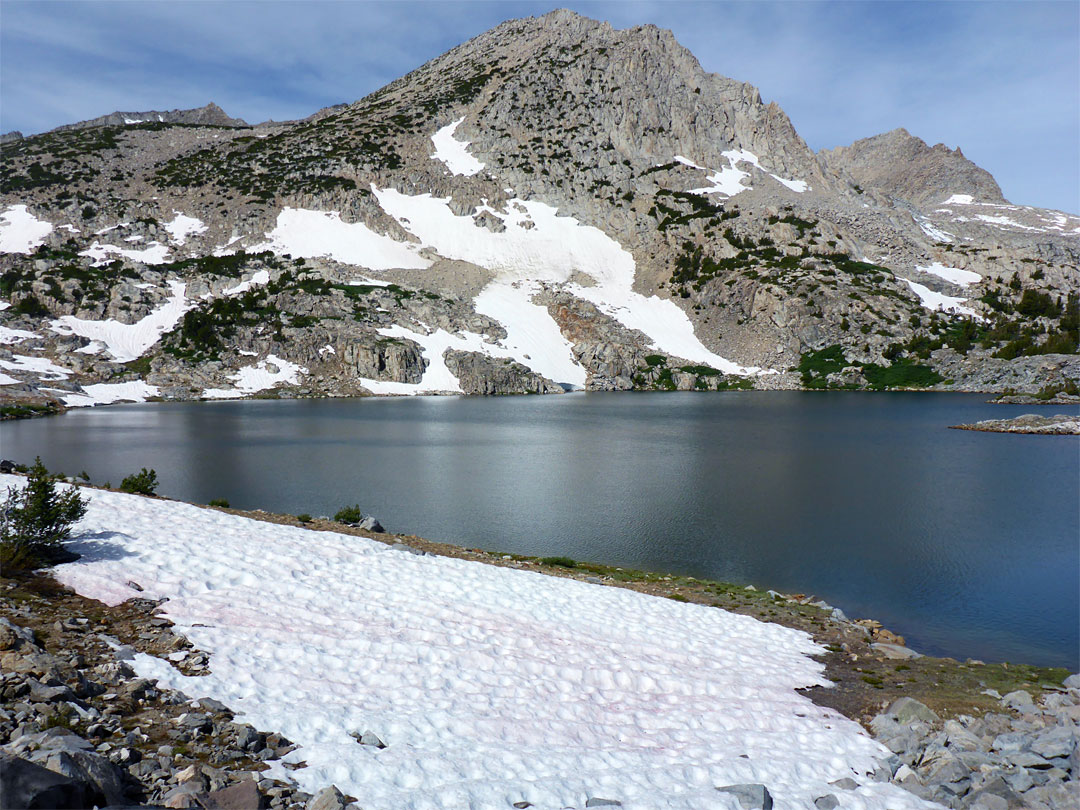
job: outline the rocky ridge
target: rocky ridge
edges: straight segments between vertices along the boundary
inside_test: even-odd
[[[171,119],[116,125],[115,115],[5,144],[0,194],[0,323],[1,399],[82,404],[128,398],[190,399],[219,394],[311,396],[425,392],[516,393],[585,389],[908,388],[1034,392],[1080,380],[1080,217],[1006,203],[994,179],[955,150],[927,144],[900,130],[815,155],[783,112],[750,85],[708,73],[668,32],[648,25],[621,31],[566,11],[502,24],[354,103],[327,108],[301,121],[244,126],[212,105]],[[71,319],[138,327],[153,320],[156,339],[121,357],[97,326],[70,327]],[[163,318],[173,282],[184,284],[184,304]],[[253,387],[267,362],[284,371]]]

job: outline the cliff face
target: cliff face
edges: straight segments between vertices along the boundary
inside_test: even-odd
[[[302,394],[550,392],[567,389],[902,386],[1034,390],[1076,379],[1077,317],[1067,294],[1080,289],[1080,217],[1007,204],[991,176],[944,146],[931,147],[901,130],[815,155],[781,109],[749,85],[708,73],[667,31],[647,26],[622,31],[561,10],[539,18],[510,21],[450,51],[364,99],[320,111],[301,121],[245,127],[212,105],[182,119],[115,124],[113,117],[5,144],[0,229],[4,340],[0,396],[58,396],[74,404],[128,397],[192,398],[285,391]]]

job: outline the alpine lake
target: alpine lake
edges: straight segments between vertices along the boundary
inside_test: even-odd
[[[59,416],[0,423],[0,454],[26,464],[39,455],[51,470],[89,474],[94,483],[114,483],[145,466],[157,470],[160,495],[200,503],[225,498],[235,508],[327,516],[352,503],[378,518],[388,530],[476,548],[537,556],[557,556],[816,595],[853,617],[871,617],[906,637],[909,647],[927,654],[1078,668],[1080,646],[1080,437],[996,434],[947,429],[949,425],[1030,413],[1071,412],[1076,406],[997,405],[980,394],[752,392],[575,394],[558,396],[388,398],[160,403],[73,410]]]

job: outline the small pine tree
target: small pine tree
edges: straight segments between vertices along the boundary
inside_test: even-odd
[[[123,479],[120,485],[120,491],[128,493],[148,495],[154,495],[158,484],[156,472],[154,469],[142,468],[140,472],[128,476]]]
[[[38,457],[28,473],[27,484],[22,488],[9,488],[5,502],[0,507],[0,565],[6,568],[29,568],[44,564],[59,548],[62,542],[70,537],[72,526],[86,514],[87,503],[75,487],[58,493],[55,481]]]

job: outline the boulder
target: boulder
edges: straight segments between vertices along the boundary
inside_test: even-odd
[[[355,525],[359,528],[376,533],[384,533],[385,529],[374,516],[364,516],[358,524]]]
[[[773,806],[773,800],[767,788],[761,784],[738,784],[734,785],[716,787],[717,791],[729,793],[736,796],[743,810],[771,810]]]
[[[908,725],[917,720],[932,724],[939,720],[939,716],[921,702],[909,697],[901,697],[891,703],[884,714],[895,718],[900,725]]]
[[[335,786],[331,785],[313,796],[307,804],[305,810],[345,810],[346,806],[346,801],[344,796],[340,790]]]
[[[263,796],[259,792],[256,782],[251,779],[245,779],[229,787],[214,791],[207,794],[197,794],[195,798],[200,808],[204,810],[261,810],[265,805]]]
[[[61,775],[22,758],[0,753],[0,792],[5,810],[40,810],[51,809],[78,810],[94,807],[96,803],[92,788],[83,781]]]

